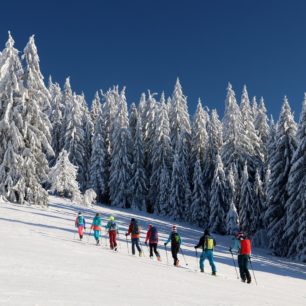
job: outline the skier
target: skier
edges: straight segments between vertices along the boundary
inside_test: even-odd
[[[202,253],[200,257],[200,269],[204,274],[204,262],[206,258],[208,259],[212,270],[212,275],[216,275],[216,267],[214,263],[213,251],[215,246],[216,246],[216,242],[214,238],[210,236],[209,230],[207,228],[204,232],[204,234],[200,239],[198,243],[194,248],[196,249],[198,248],[202,248]]]
[[[111,217],[110,215],[109,220],[105,228],[109,235],[110,247],[112,250],[117,251],[117,245],[116,238],[118,233],[119,236],[119,229],[115,221],[115,219],[112,215]]]
[[[84,230],[86,230],[86,223],[85,219],[82,214],[82,212],[79,212],[77,217],[76,218],[75,222],[75,226],[78,230],[78,232],[80,240],[84,239],[83,238]]]
[[[153,249],[158,261],[161,261],[160,255],[158,251],[157,252],[158,238],[158,232],[156,227],[149,224],[147,233],[145,242],[146,246],[148,241],[149,241],[150,253],[150,257],[152,260],[153,256]]]
[[[99,212],[98,214],[97,212],[93,220],[91,227],[94,231],[94,237],[96,241],[96,245],[100,245],[100,237],[102,222]]]
[[[179,266],[178,254],[179,252],[181,243],[182,243],[180,235],[177,233],[177,229],[176,225],[173,225],[172,227],[172,231],[169,236],[168,240],[164,243],[165,247],[171,240],[171,248],[172,256],[174,260],[174,266]]]
[[[243,232],[238,232],[235,237],[232,245],[229,250],[232,253],[233,250],[238,252],[238,263],[241,280],[243,282],[251,283],[251,275],[248,268],[248,265],[251,253],[251,242]]]
[[[132,218],[130,223],[128,231],[125,235],[127,236],[131,234],[132,248],[132,254],[135,255],[135,245],[137,249],[140,257],[143,256],[143,252],[139,245],[139,240],[141,229],[136,219]]]

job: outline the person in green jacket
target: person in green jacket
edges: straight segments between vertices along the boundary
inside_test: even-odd
[[[96,241],[96,245],[100,245],[100,239],[101,231],[102,221],[99,213],[96,213],[96,214],[92,222],[91,228],[94,232],[94,237]]]
[[[117,243],[116,239],[117,237],[117,233],[119,236],[119,229],[115,221],[115,219],[112,215],[111,217],[110,215],[109,220],[105,228],[109,235],[110,247],[112,250],[117,251]]]

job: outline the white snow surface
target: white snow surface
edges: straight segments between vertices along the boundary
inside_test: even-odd
[[[228,252],[230,237],[215,236],[217,243],[215,254],[218,277],[210,276],[210,266],[206,261],[204,274],[195,271],[197,264],[193,247],[202,233],[202,229],[181,223],[177,224],[183,241],[183,251],[188,264],[187,268],[181,253],[179,257],[182,268],[173,267],[171,255],[168,250],[169,267],[163,245],[171,229],[172,220],[131,210],[118,209],[102,206],[86,208],[73,204],[67,200],[50,196],[50,208],[31,207],[0,202],[0,305],[7,306],[11,305],[18,306],[26,305],[37,306],[61,305],[66,306],[75,305],[79,306],[108,305],[159,305],[216,305],[237,306],[266,305],[291,306],[306,305],[306,265],[268,255],[266,250],[254,249],[252,258],[258,285],[254,282],[250,285],[242,283],[237,279],[231,256]],[[104,237],[101,246],[96,246],[93,237],[86,237],[81,243],[75,234],[74,222],[78,210],[82,210],[89,226],[95,212],[102,212],[103,224],[106,225],[106,218],[111,214],[116,218],[121,230],[119,252],[115,253],[106,247]],[[142,243],[144,247],[145,257],[133,256],[127,252],[127,247],[124,235],[131,217],[137,218],[142,228]],[[144,244],[145,231],[150,222],[159,228],[161,262],[149,259],[148,251]]]

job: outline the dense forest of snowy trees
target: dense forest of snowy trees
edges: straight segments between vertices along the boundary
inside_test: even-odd
[[[294,257],[306,262],[306,96],[304,100],[300,120],[296,124],[287,98],[285,97],[278,121],[269,120],[263,97],[258,104],[255,97],[250,101],[246,87],[243,88],[241,99],[239,104],[232,86],[228,84],[226,96],[224,117],[221,121],[216,110],[209,110],[199,101],[194,118],[190,118],[185,94],[178,78],[171,98],[149,92],[141,95],[139,105],[132,104],[129,110],[124,88],[114,87],[105,92],[97,92],[89,110],[84,95],[74,93],[68,77],[63,87],[50,79],[47,87],[42,74],[34,36],[30,38],[21,57],[14,47],[14,40],[10,34],[4,49],[0,54],[0,194],[4,199],[21,204],[47,205],[47,189],[62,191],[71,188],[67,194],[78,195],[78,185],[82,193],[91,188],[96,192],[98,201],[119,207],[140,209],[193,223],[221,234],[232,234],[239,228],[247,232],[256,244],[271,248],[276,255]],[[66,176],[71,173],[71,182],[66,187]]]

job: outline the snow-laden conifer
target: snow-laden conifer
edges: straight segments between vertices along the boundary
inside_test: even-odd
[[[96,122],[98,116],[100,116],[101,108],[102,108],[101,103],[99,92],[97,91],[95,94],[95,96],[92,102],[91,111],[91,119],[94,126]]]
[[[210,199],[210,217],[209,222],[211,231],[217,233],[222,234],[226,234],[227,231],[226,226],[226,217],[229,209],[229,205],[228,200],[226,197],[227,185],[224,169],[223,163],[219,154],[218,153],[217,158],[216,166],[213,179],[212,184]]]
[[[49,181],[51,185],[50,191],[52,192],[72,199],[72,201],[80,201],[80,194],[78,182],[76,181],[77,173],[77,167],[72,164],[69,159],[67,151],[63,150],[59,155],[57,160],[55,166],[51,168],[49,175]]]
[[[109,184],[111,204],[114,206],[127,208],[131,206],[131,200],[130,181],[132,177],[131,166],[131,137],[129,129],[129,125],[127,105],[125,94],[125,90],[124,88],[120,94],[120,99],[118,113],[114,125],[112,139],[111,165],[110,170],[110,179]]]
[[[296,125],[287,98],[285,97],[280,116],[277,125],[275,139],[275,143],[272,147],[273,149],[269,163],[271,171],[271,176],[270,183],[268,187],[268,201],[267,210],[265,216],[265,221],[268,226],[269,247],[273,250],[276,255],[283,255],[284,251],[283,244],[285,243],[283,237],[284,231],[284,227],[286,223],[285,204],[288,199],[288,195],[287,188],[288,178],[291,166],[291,161],[293,154],[297,147],[296,140]]]

